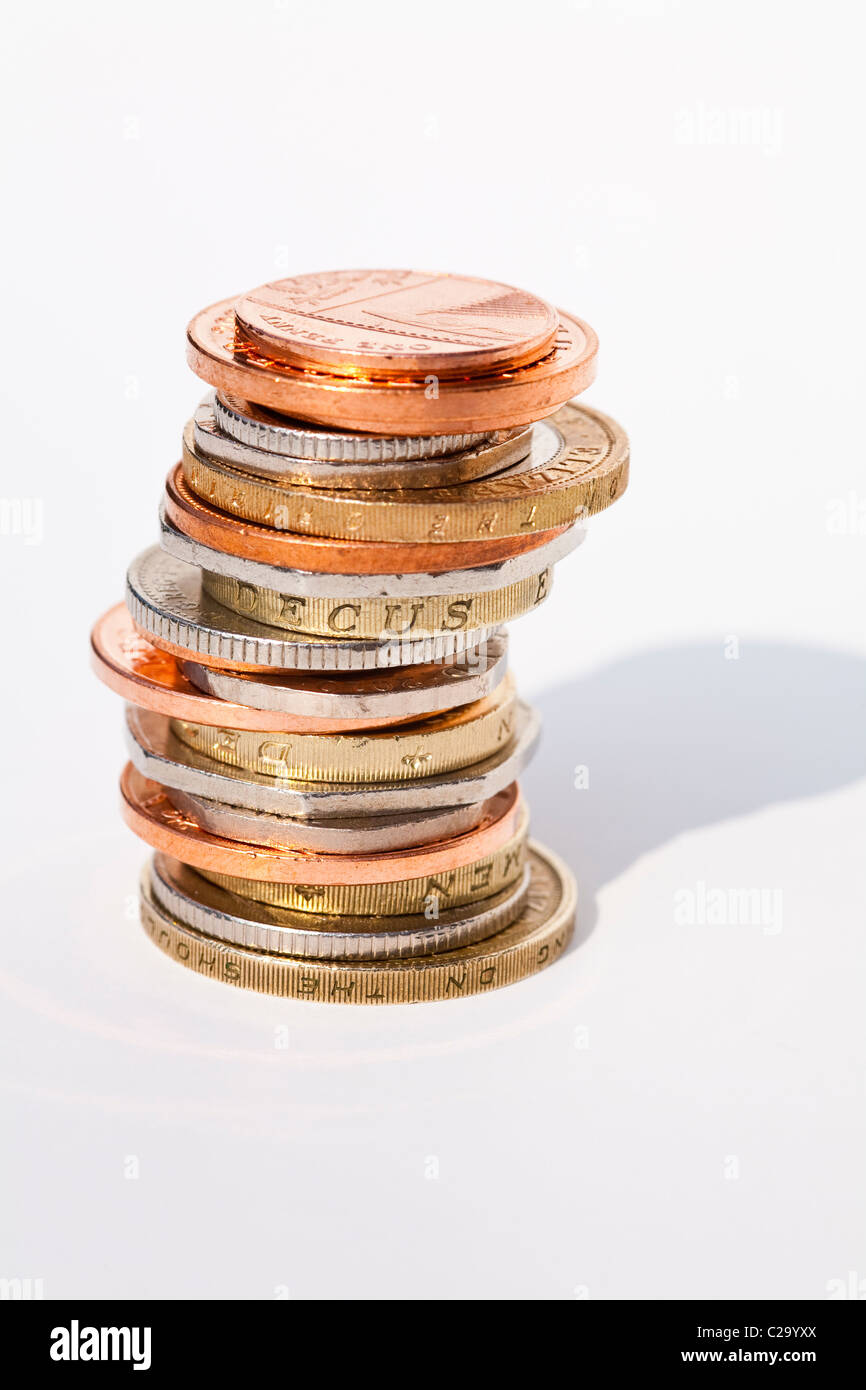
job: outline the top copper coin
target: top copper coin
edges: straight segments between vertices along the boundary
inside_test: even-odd
[[[553,306],[524,290],[474,277],[409,270],[341,270],[299,276],[273,282],[245,294],[234,307],[238,329],[268,356],[298,367],[329,370],[332,374],[379,379],[432,375],[441,378],[475,375],[519,366],[541,359],[553,345],[560,319]]]

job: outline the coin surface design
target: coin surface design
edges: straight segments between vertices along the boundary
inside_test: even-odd
[[[242,584],[249,584],[287,596],[331,600],[383,599],[416,601],[421,598],[484,593],[518,583],[557,563],[581,544],[586,536],[585,528],[577,525],[559,529],[552,539],[537,547],[496,563],[471,568],[421,573],[343,575],[283,568],[218,550],[193,539],[177,529],[162,513],[159,541],[163,548],[180,560]]]
[[[205,865],[197,870],[201,875],[241,898],[298,911],[330,915],[361,914],[384,918],[427,912],[432,920],[441,909],[486,901],[495,894],[515,884],[522,876],[525,866],[529,817],[523,807],[517,829],[499,848],[465,864],[409,877],[366,883],[356,879],[342,867],[352,861],[349,856],[329,856],[329,860],[340,861],[340,872],[346,881],[311,884],[240,877]],[[430,854],[444,846],[431,845],[392,852],[388,855],[367,856],[367,861],[405,858],[406,865],[415,865],[425,853]],[[477,830],[458,838],[470,839]]]
[[[460,871],[467,891],[481,891],[488,879],[474,867],[491,855],[503,854],[502,862],[511,870],[506,849],[524,834],[528,818],[515,783],[490,799],[488,814],[472,829],[442,841],[386,852],[346,855],[229,841],[208,833],[189,815],[175,808],[166,789],[141,776],[129,763],[121,775],[121,810],[127,825],[145,842],[204,873],[222,873],[240,881],[265,885],[255,891],[266,894],[266,884],[293,884],[311,892],[323,886],[342,888],[411,883],[419,892],[422,882],[442,875],[444,883],[451,871]],[[402,901],[410,890],[401,888],[379,895],[383,902]],[[340,908],[355,911],[400,911],[404,908],[380,907]]]
[[[377,543],[292,534],[246,522],[203,501],[190,490],[183,477],[183,463],[178,463],[167,476],[163,504],[165,518],[186,537],[223,552],[281,567],[311,572],[343,575],[440,572],[496,564],[545,545],[570,529],[566,524],[541,533],[531,530],[523,535],[476,539],[472,541],[420,543]]]
[[[234,947],[184,926],[154,901],[146,878],[142,886],[141,913],[143,927],[163,953],[193,971],[219,981],[273,995],[322,1002],[371,1005],[430,1002],[450,998],[459,998],[507,986],[550,966],[563,954],[573,934],[578,891],[572,874],[557,856],[533,842],[528,850],[531,876],[526,905],[512,925],[491,938],[453,951],[404,961],[353,963],[311,961]]]
[[[238,442],[268,453],[302,460],[364,465],[422,461],[460,452],[493,440],[493,435],[478,432],[426,436],[370,434],[365,432],[331,431],[310,422],[293,420],[243,399],[211,393],[212,407],[217,428]]]
[[[203,592],[201,572],[154,546],[134,559],[127,574],[126,603],[135,626],[156,646],[182,659],[193,659],[199,664],[237,667],[242,670],[359,671],[413,664],[429,664],[477,646],[491,634],[489,629],[460,630],[427,637],[404,636],[375,642],[347,637],[328,639],[294,634],[290,640],[278,630],[233,613]]]
[[[286,415],[347,431],[417,435],[511,429],[543,418],[590,385],[595,375],[598,340],[590,325],[560,310],[560,320],[552,347],[536,361],[483,375],[438,379],[400,377],[384,380],[348,376],[294,365],[265,354],[262,349],[238,334],[233,300],[222,301],[197,314],[187,329],[187,361],[194,372],[223,395],[247,399]]]
[[[326,959],[403,959],[455,949],[487,938],[506,928],[520,915],[528,895],[531,873],[527,866],[517,881],[478,904],[443,909],[431,920],[420,914],[394,915],[377,919],[363,916],[303,913],[241,898],[175,860],[157,853],[143,875],[156,903],[182,925],[233,945],[284,955]]]
[[[384,462],[323,460],[296,458],[237,441],[218,427],[215,405],[208,400],[200,404],[185,431],[196,453],[244,472],[271,478],[284,485],[342,489],[361,488],[387,489],[404,488],[413,489],[457,483],[493,474],[522,460],[529,453],[532,430],[526,426],[481,437],[482,443],[439,457]],[[263,433],[272,438],[276,431],[269,426]]]
[[[408,782],[367,783],[317,782],[275,777],[236,768],[196,752],[174,736],[166,716],[130,705],[126,711],[126,739],[128,754],[138,772],[172,792],[176,790],[256,812],[262,811],[288,817],[319,817],[387,814],[470,804],[490,798],[521,775],[538,742],[540,724],[535,712],[518,700],[515,715],[515,733],[512,742],[484,760],[445,773]],[[184,856],[167,847],[177,858]]]
[[[244,335],[268,355],[300,367],[330,370],[339,375],[389,378],[433,374],[440,377],[486,372],[537,360],[551,347],[558,326],[559,316],[549,304],[524,290],[474,277],[411,270],[334,270],[288,278],[266,284],[241,297],[235,305],[236,322]]]
[[[483,760],[510,743],[514,735],[516,695],[510,674],[494,693],[473,704],[422,720],[386,729],[340,733],[261,733],[223,727],[218,728],[176,718],[170,720],[171,731],[183,744],[219,763],[281,779],[367,784],[372,782],[411,781],[437,775]]]
[[[384,492],[316,489],[282,486],[201,457],[194,451],[189,428],[184,438],[183,471],[188,487],[211,505],[259,525],[295,533],[304,532],[347,540],[443,543],[536,533],[589,516],[609,506],[627,485],[629,454],[627,436],[615,420],[570,401],[550,418],[534,427],[532,451],[527,466],[517,465],[496,476],[450,487]]]
[[[384,641],[409,635],[416,637],[436,637],[462,629],[493,628],[531,612],[549,596],[553,581],[553,569],[548,567],[501,590],[400,599],[331,598],[319,599],[284,594],[202,570],[202,590],[221,605],[256,622],[306,636],[347,637]]]

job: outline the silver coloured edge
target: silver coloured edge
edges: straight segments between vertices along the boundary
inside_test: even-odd
[[[515,711],[515,734],[508,746],[488,759],[448,773],[414,782],[352,784],[281,781],[214,762],[186,747],[171,733],[169,717],[130,705],[126,706],[126,741],[130,760],[142,775],[170,791],[176,790],[253,811],[292,817],[354,816],[464,805],[486,800],[518,779],[535,751],[540,734],[540,720],[533,709],[518,700]]]
[[[146,883],[152,898],[165,915],[196,932],[231,945],[278,955],[310,959],[385,960],[413,958],[453,950],[493,936],[510,925],[520,914],[528,896],[532,869],[527,865],[517,885],[496,895],[497,903],[442,911],[439,918],[430,921],[419,915],[417,926],[383,932],[360,932],[305,929],[300,923],[287,926],[267,921],[267,917],[277,915],[264,904],[247,903],[208,881],[203,891],[220,906],[213,907],[197,903],[170,881],[170,865],[163,856],[154,855],[142,875],[142,892]],[[252,915],[242,916],[233,910],[236,906]]]
[[[171,798],[175,807],[194,818],[201,828],[220,837],[255,845],[335,854],[374,853],[425,845],[468,832],[476,827],[483,815],[484,802],[457,807],[425,808],[414,813],[395,813],[379,816],[296,818],[275,815],[271,812],[255,812],[174,789]]]
[[[211,404],[218,427],[241,444],[274,454],[313,461],[353,463],[401,462],[434,458],[481,445],[491,437],[489,432],[452,434],[433,436],[378,436],[361,433],[309,429],[301,422],[287,421],[285,426],[255,421],[237,411],[213,392],[204,401]]]
[[[163,502],[160,506],[160,545],[174,558],[235,580],[296,597],[351,599],[376,598],[418,598],[442,595],[479,593],[503,588],[539,573],[562,559],[584,542],[586,527],[578,524],[538,548],[496,563],[475,568],[436,572],[371,575],[326,574],[283,568],[221,552],[188,537],[167,521]]]
[[[341,671],[371,670],[437,662],[478,646],[496,629],[488,627],[424,637],[395,638],[379,643],[370,641],[284,638],[280,631],[233,613],[201,592],[200,570],[153,546],[135,558],[127,571],[126,604],[134,623],[146,633],[194,655],[208,655],[222,662],[282,670]]]

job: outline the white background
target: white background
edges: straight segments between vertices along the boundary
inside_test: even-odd
[[[862,973],[864,969],[862,565],[866,516],[862,430],[862,52],[855,5],[779,3],[376,4],[164,3],[19,5],[4,21],[3,498],[42,508],[42,526],[17,535],[11,508],[0,543],[4,595],[2,1081],[5,1091],[0,1276],[41,1279],[46,1296],[486,1298],[796,1297],[865,1293]],[[582,895],[578,944],[553,970],[507,991],[449,1004],[369,1011],[273,1001],[192,976],[155,951],[132,919],[142,847],[120,826],[121,704],[87,672],[88,627],[121,594],[125,564],[155,537],[157,497],[201,388],[184,365],[184,324],[198,308],[275,276],[346,265],[448,267],[524,285],[588,318],[601,335],[600,377],[586,399],[620,418],[632,437],[633,484],[559,573],[548,605],[512,629],[512,668],[547,720],[544,747],[526,780],[536,829],[578,872]],[[780,909],[750,926],[677,923],[674,895],[703,883],[726,892],[760,887]],[[575,766],[588,767],[589,788],[573,788]]]

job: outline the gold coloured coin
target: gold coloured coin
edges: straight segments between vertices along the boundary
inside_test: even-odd
[[[197,870],[203,877],[241,898],[247,898],[276,907],[318,914],[384,917],[431,913],[485,900],[516,882],[525,867],[529,819],[526,808],[522,806],[518,827],[514,835],[498,850],[466,865],[441,871],[437,874],[378,883],[358,883],[306,885],[239,878],[199,866]]]
[[[328,735],[261,733],[205,725],[179,719],[170,719],[171,732],[186,746],[220,763],[267,776],[319,782],[374,783],[412,780],[442,774],[486,759],[510,742],[515,733],[515,686],[510,673],[492,694],[463,708],[414,723],[379,731]]]
[[[629,452],[627,436],[615,420],[571,401],[534,428],[533,454],[540,445],[544,463],[534,467],[532,457],[497,476],[447,488],[377,491],[343,491],[284,486],[206,459],[196,453],[190,425],[185,430],[182,469],[187,484],[198,496],[224,512],[279,531],[349,540],[414,543],[451,542],[531,534],[573,522],[608,507],[625,488],[628,476]]]
[[[551,566],[500,589],[477,593],[437,595],[408,598],[337,598],[292,596],[203,569],[201,582],[206,593],[232,611],[261,623],[309,636],[369,638],[387,640],[396,636],[423,635],[436,636],[460,629],[497,626],[535,609],[550,593],[554,570]]]
[[[444,910],[428,917],[422,914],[376,918],[300,913],[238,898],[176,860],[157,854],[145,874],[156,902],[182,925],[235,946],[291,956],[346,960],[395,959],[433,954],[453,949],[491,937],[511,924],[523,911],[531,877],[528,867],[516,883],[480,903]]]
[[[557,856],[534,843],[529,850],[531,877],[526,906],[510,927],[485,940],[445,953],[406,960],[350,964],[286,957],[228,945],[180,924],[154,901],[146,879],[142,883],[141,922],[154,943],[169,957],[197,973],[225,983],[271,995],[322,1002],[373,1005],[426,1002],[472,995],[506,986],[547,968],[563,954],[573,934],[578,891],[572,874]]]

